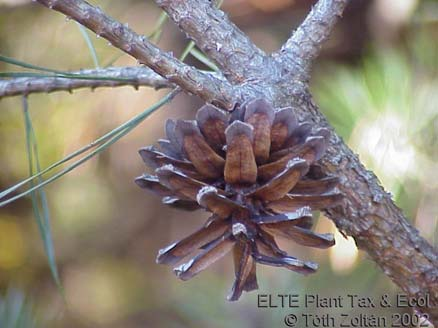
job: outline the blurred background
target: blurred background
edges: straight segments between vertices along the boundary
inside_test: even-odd
[[[146,170],[136,151],[164,136],[163,125],[167,118],[192,118],[201,102],[194,97],[179,94],[173,101],[151,115],[138,127],[105,151],[45,188],[51,217],[51,226],[56,259],[65,296],[65,303],[52,278],[30,199],[25,197],[0,209],[0,327],[109,327],[281,327],[286,313],[362,313],[387,315],[410,310],[393,308],[365,310],[351,309],[261,309],[257,307],[257,294],[318,294],[325,297],[353,294],[378,298],[384,294],[395,295],[400,291],[362,251],[358,251],[353,241],[340,235],[329,220],[321,215],[315,219],[315,231],[335,233],[337,245],[329,250],[306,249],[280,240],[280,244],[292,255],[320,263],[320,270],[312,276],[304,277],[286,270],[258,266],[260,291],[244,295],[238,303],[229,303],[225,299],[234,277],[231,257],[225,258],[189,282],[178,281],[169,267],[154,264],[157,250],[185,236],[201,225],[208,215],[202,212],[182,212],[162,205],[157,197],[146,193],[133,183],[133,179]],[[438,146],[438,2],[430,0],[354,0],[349,6],[314,68],[311,86],[317,102],[335,128],[368,167],[373,170],[424,238],[438,246]],[[123,87],[29,95],[29,111],[35,132],[41,164],[44,168],[116,127],[159,100],[165,93],[146,88]],[[77,24],[61,15],[25,0],[0,0],[0,53],[32,64],[63,70],[75,70],[94,67],[92,56]],[[223,7],[237,25],[247,33],[258,46],[268,52],[276,50],[305,16],[314,0],[224,0]],[[0,190],[5,189],[29,176],[21,96],[0,100]],[[150,0],[102,1],[91,2],[140,33],[152,33],[161,12]],[[137,65],[133,59],[90,34],[100,65]],[[179,55],[188,42],[171,22],[166,22],[158,43],[164,49]],[[1,71],[22,71],[22,69],[0,62]],[[186,62],[206,69],[199,61],[189,55]]]

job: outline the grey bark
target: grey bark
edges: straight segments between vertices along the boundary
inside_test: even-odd
[[[207,11],[203,17],[209,22],[207,26],[197,15],[196,8],[185,6],[185,1],[157,1],[195,42],[216,61],[228,79],[229,83],[205,75],[165,54],[129,29],[107,16],[101,11],[80,0],[51,1],[47,0],[37,1],[67,15],[109,40],[113,45],[130,54],[187,92],[193,93],[208,101],[227,109],[249,97],[265,97],[278,106],[293,106],[301,120],[312,121],[317,127],[328,127],[331,131],[330,146],[321,163],[327,173],[336,174],[341,180],[339,188],[345,196],[343,204],[326,212],[328,217],[332,219],[340,230],[354,237],[359,248],[363,249],[402,290],[413,297],[430,295],[431,307],[419,309],[429,314],[432,323],[438,324],[438,252],[423,239],[380,185],[378,179],[360,163],[358,158],[332,129],[313,101],[308,89],[308,76],[312,61],[317,55],[322,44],[327,38],[349,0],[320,0],[303,23],[279,51],[268,57],[259,50],[221,13],[205,0],[187,0],[191,5]]]
[[[76,89],[83,88],[89,88],[94,89],[100,87],[108,87],[131,86],[135,88],[142,86],[152,87],[158,89],[171,87],[173,84],[147,67],[111,67],[103,69],[95,69],[83,70],[75,72],[68,72],[71,74],[79,74],[87,78],[66,78],[57,76],[49,77],[26,77],[0,80],[0,98],[9,96],[22,95],[26,95],[32,93],[45,93],[57,91],[66,91],[71,92]]]
[[[234,83],[242,83],[247,80],[256,78],[261,76],[268,66],[272,65],[272,59],[262,51],[236,26],[231,22],[226,14],[206,0],[188,0],[184,1],[174,0],[158,0],[156,2],[183,31],[194,41],[199,48],[215,61],[227,79]]]
[[[342,0],[327,0],[325,1],[319,1],[314,7],[299,27],[284,44],[279,51],[273,54],[274,58],[282,62],[284,67],[293,75],[300,75],[299,78],[304,81],[308,80],[312,63],[319,53],[322,45],[329,37],[332,30],[338,19],[342,14],[346,6],[348,1]]]

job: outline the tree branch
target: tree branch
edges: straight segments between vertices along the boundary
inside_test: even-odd
[[[265,55],[238,27],[231,22],[226,14],[214,6],[214,1],[200,0],[187,0],[183,1],[175,0],[156,0],[156,2],[183,31],[195,42],[197,46],[216,62],[225,76],[231,81],[237,83],[241,83],[249,78],[256,78],[265,69],[266,65],[270,65],[270,58]]]
[[[77,78],[53,76],[43,77],[24,77],[2,80],[0,80],[0,98],[9,96],[22,95],[27,95],[31,93],[45,93],[57,91],[67,91],[71,92],[75,89],[84,88],[89,88],[94,89],[100,87],[108,87],[131,86],[137,88],[141,86],[147,86],[157,89],[173,87],[171,83],[147,67],[111,67],[103,69],[95,69],[83,70],[70,73],[73,75],[77,74],[84,78]]]
[[[228,109],[233,108],[235,101],[235,92],[232,86],[224,80],[217,79],[211,75],[205,74],[193,67],[189,66],[175,58],[172,54],[165,53],[148,41],[146,37],[138,35],[125,24],[123,24],[106,15],[100,8],[93,6],[82,0],[37,0],[38,2],[51,9],[58,11],[62,13],[90,29],[98,35],[107,40],[114,46],[131,55],[143,64],[151,68],[169,81],[176,84],[189,93],[195,94],[206,101]]]
[[[303,22],[282,47],[279,51],[272,55],[287,70],[295,70],[299,69],[299,72],[295,71],[293,74],[298,74],[301,81],[307,81],[309,76],[312,63],[319,53],[324,42],[328,39],[331,32],[336,23],[350,0],[319,0]]]

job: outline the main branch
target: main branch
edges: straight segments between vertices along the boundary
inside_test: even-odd
[[[125,24],[122,24],[107,15],[99,8],[91,5],[85,1],[81,0],[36,0],[47,7],[62,13],[90,29],[98,35],[107,40],[113,45],[125,52],[131,55],[140,62],[151,68],[169,81],[179,86],[188,92],[197,95],[206,101],[228,109],[233,108],[235,100],[233,87],[225,81],[216,78],[211,75],[201,72],[195,68],[187,65],[177,59],[171,54],[165,53],[148,41],[146,37],[137,34]]]

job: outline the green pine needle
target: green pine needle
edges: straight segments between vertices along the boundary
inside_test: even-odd
[[[214,71],[219,71],[219,68],[203,53],[197,49],[195,48],[194,48],[190,50],[190,54],[195,58],[205,65],[207,66]]]
[[[43,188],[39,188],[39,189],[30,193],[34,215],[43,241],[44,247],[48,261],[49,267],[56,285],[64,299],[64,293],[63,289],[56,264],[52,235],[50,225],[50,214],[46,194]],[[23,97],[23,110],[25,123],[26,137],[26,148],[28,157],[29,171],[30,176],[34,175],[34,166],[38,174],[41,170],[39,160],[37,144],[34,130],[28,109],[27,97]],[[31,188],[34,188],[34,181],[30,181]],[[42,183],[42,178],[39,176],[38,183]]]
[[[64,159],[52,165],[51,168],[60,165],[70,159],[99,144],[99,146],[82,158],[74,162],[70,165],[45,180],[38,181],[38,183],[25,191],[0,202],[0,207],[4,206],[18,199],[28,195],[63,176],[101,152],[127,134],[151,114],[165,104],[173,99],[173,97],[180,91],[178,88],[173,90],[155,104],[144,111],[89,145],[71,154]],[[0,199],[4,197],[24,184],[37,178],[41,178],[41,175],[48,172],[50,167],[33,176],[15,185],[0,193]]]
[[[76,23],[85,41],[90,52],[90,54],[93,60],[94,64],[95,67],[98,68],[100,67],[98,57],[96,51],[96,50],[86,29],[84,26],[77,22]]]
[[[73,79],[92,80],[124,81],[133,81],[132,78],[123,78],[111,77],[95,75],[76,73],[66,72],[68,71],[62,71],[40,66],[35,65],[28,63],[12,58],[6,56],[0,55],[0,61],[16,66],[30,69],[35,70],[42,72],[50,73],[52,74],[47,74],[31,72],[0,72],[0,77],[10,77],[14,78],[19,77],[56,77]]]
[[[184,60],[192,50],[195,46],[195,43],[192,41],[190,41],[185,48],[182,53],[180,57],[178,58],[182,61],[184,61]]]

